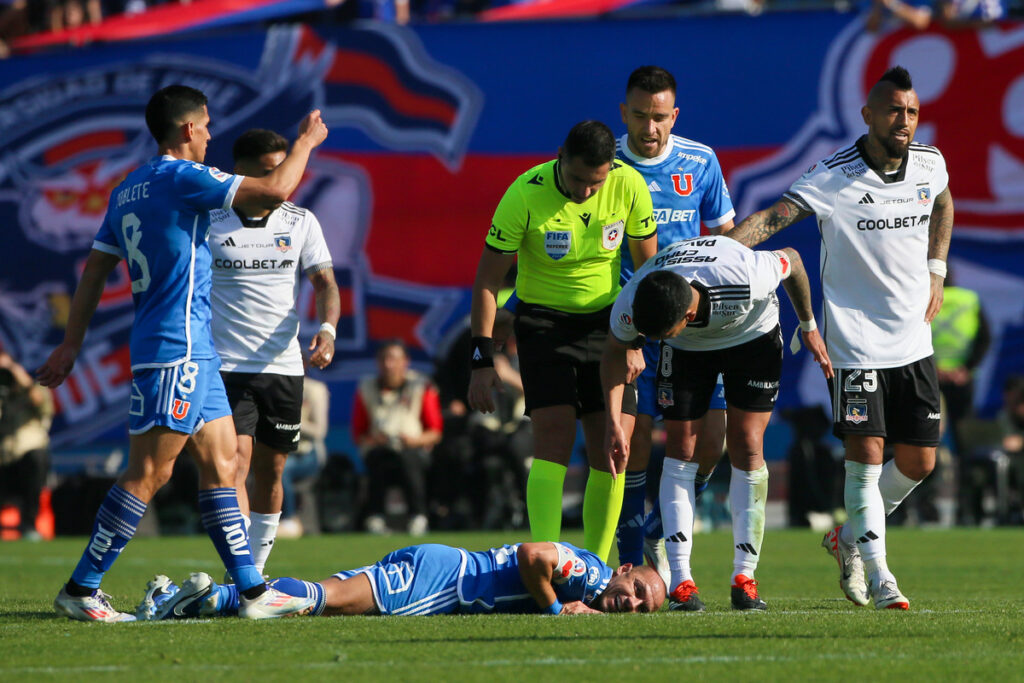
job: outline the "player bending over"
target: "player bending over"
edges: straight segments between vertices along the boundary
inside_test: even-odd
[[[391,552],[375,564],[338,573],[318,583],[291,578],[277,578],[269,584],[284,594],[314,600],[310,615],[413,615],[514,613],[583,614],[610,612],[653,612],[659,610],[666,597],[666,587],[654,568],[624,564],[615,571],[589,551],[564,543],[538,542],[502,546],[479,552],[437,544],[414,545]],[[238,614],[239,595],[235,585],[216,585],[207,573],[193,572],[179,589],[164,575],[151,580],[137,614],[139,619],[165,619]]]

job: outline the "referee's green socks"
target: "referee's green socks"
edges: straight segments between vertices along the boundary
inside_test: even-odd
[[[583,506],[584,540],[585,549],[592,551],[603,561],[607,562],[615,537],[615,532],[622,507],[626,475],[620,475],[614,480],[610,472],[604,472],[591,468],[586,487]]]
[[[532,540],[536,542],[556,542],[560,540],[563,489],[567,466],[536,458],[532,462],[527,483],[526,500]]]

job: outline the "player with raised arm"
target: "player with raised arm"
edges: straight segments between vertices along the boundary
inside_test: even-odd
[[[338,573],[318,583],[282,577],[269,582],[276,590],[315,602],[311,615],[380,615],[411,616],[447,614],[536,613],[559,615],[616,612],[650,613],[659,610],[665,599],[665,585],[652,567],[624,565],[613,571],[593,553],[562,542],[534,542],[498,547],[480,553],[438,544],[415,545],[391,552],[376,564]],[[183,582],[180,590],[161,596],[159,606],[145,598],[138,611],[155,619],[165,619],[234,614],[238,609],[238,591],[233,585],[216,585],[208,574],[196,572]],[[153,581],[170,583],[166,576],[158,576]]]
[[[824,302],[824,338],[837,372],[830,382],[835,435],[844,441],[846,460],[845,500],[848,522],[825,535],[823,544],[839,563],[841,589],[858,606],[874,601],[876,608],[909,609],[909,600],[901,593],[886,561],[885,519],[933,469],[939,436],[940,398],[929,324],[941,308],[947,255],[953,223],[953,205],[944,158],[936,147],[914,142],[921,107],[909,73],[900,66],[889,69],[871,89],[861,113],[868,133],[811,167],[772,207],[748,217],[730,235],[748,246],[756,245],[787,226],[815,214],[822,240],[821,267]],[[894,458],[883,466],[883,447],[892,444]]]
[[[291,153],[271,174],[259,179],[228,174],[202,164],[210,138],[207,99],[201,91],[175,84],[154,93],[146,108],[146,123],[158,146],[158,155],[132,172],[112,192],[104,221],[98,232],[73,299],[64,339],[37,373],[41,384],[55,388],[70,374],[109,275],[123,258],[128,264],[135,309],[130,341],[133,379],[129,405],[129,463],[100,506],[89,542],[76,568],[54,601],[55,611],[72,619],[109,622],[134,620],[134,616],[116,611],[100,588],[102,578],[131,539],[150,499],[169,479],[177,456],[187,446],[200,469],[199,506],[204,526],[242,595],[239,614],[251,618],[286,616],[311,609],[312,601],[285,596],[267,587],[253,563],[247,535],[235,494],[235,434],[210,329],[211,254],[207,241],[211,210],[240,205],[278,206],[296,189],[311,152],[328,134],[317,110],[303,120]]]
[[[241,204],[211,212],[210,246],[213,258],[212,331],[237,436],[238,475],[235,480],[241,512],[252,520],[249,532],[255,566],[261,575],[275,540],[283,503],[282,473],[289,453],[298,447],[305,371],[298,337],[299,321],[296,305],[300,282],[297,273],[304,273],[313,286],[320,327],[308,346],[310,366],[326,368],[334,354],[335,329],[340,313],[340,300],[330,255],[319,221],[311,211],[286,201],[275,209],[259,203]],[[233,145],[234,173],[253,178],[265,177],[286,158],[287,140],[271,130],[253,129],[242,134]],[[251,466],[254,482],[251,504],[244,485]]]
[[[627,241],[635,263],[642,263],[657,250],[649,190],[638,172],[615,160],[615,138],[606,125],[597,121],[585,121],[573,126],[559,151],[559,158],[529,169],[510,186],[497,207],[474,282],[471,318],[472,336],[472,371],[468,397],[471,408],[491,413],[494,409],[493,391],[501,384],[493,366],[493,329],[498,291],[518,252],[517,293],[521,301],[516,308],[515,327],[527,412],[532,420],[535,454],[527,481],[527,508],[534,541],[560,540],[563,485],[576,433],[576,419],[582,422],[590,468],[583,504],[585,546],[604,560],[608,558],[621,508],[624,477],[617,478],[603,452],[604,408],[599,375],[599,357],[607,334],[610,308],[620,288],[621,245]],[[632,355],[637,373],[642,362],[639,350]]]
[[[776,290],[781,281],[801,322],[805,342],[828,377],[832,372],[823,343],[814,326],[808,279],[799,254],[791,248],[770,252],[754,252],[726,236],[697,237],[667,246],[641,267],[619,295],[612,310],[611,327],[601,365],[607,412],[606,450],[615,461],[628,454],[629,438],[620,425],[620,409],[627,379],[627,351],[651,340],[662,340],[657,369],[658,397],[666,425],[666,454],[660,487],[660,500],[670,571],[670,610],[703,611],[704,605],[691,572],[694,489],[696,471],[695,446],[718,376],[722,375],[728,407],[727,448],[732,467],[729,496],[733,524],[734,550],[731,596],[734,610],[765,610],[767,605],[760,597],[755,578],[763,538],[768,478],[763,451],[763,436],[778,394],[782,365],[782,347]]]
[[[718,159],[710,147],[671,133],[679,112],[676,106],[676,80],[667,70],[656,66],[641,66],[630,75],[620,113],[628,132],[617,140],[617,158],[636,169],[643,177],[651,194],[658,231],[658,249],[681,240],[699,236],[702,222],[712,234],[725,233],[733,227],[734,210]],[[622,510],[617,528],[619,563],[640,564],[645,558],[668,580],[660,508],[657,502],[645,521],[646,472],[650,458],[653,422],[659,415],[655,374],[659,350],[658,342],[650,341],[643,349],[645,369],[637,379],[637,416],[632,434]],[[696,483],[697,496],[704,489],[716,464],[721,457],[725,435],[726,403],[720,377],[696,444],[695,460],[698,464]],[[622,281],[631,278],[635,268],[628,250],[622,250]]]

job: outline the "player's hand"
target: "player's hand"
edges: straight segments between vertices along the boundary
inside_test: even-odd
[[[37,370],[36,375],[38,382],[42,385],[50,388],[54,388],[62,384],[72,370],[78,354],[78,349],[62,342],[50,355],[45,363]]]
[[[601,614],[600,611],[593,609],[586,605],[581,601],[572,601],[564,603],[560,615],[576,614]]]
[[[310,112],[302,121],[299,126],[299,136],[310,142],[312,147],[318,146],[326,139],[328,132],[327,128],[321,117],[321,112],[318,108]]]
[[[323,332],[318,332],[314,337],[309,347],[311,353],[309,363],[319,369],[324,369],[333,360],[335,349],[335,340],[330,335]]]
[[[628,349],[626,352],[626,363],[627,369],[626,384],[630,384],[642,373],[646,366],[642,349]]]
[[[625,471],[629,456],[629,440],[620,424],[609,419],[605,436],[605,448],[610,472],[615,480],[617,474]]]
[[[494,390],[502,391],[502,384],[494,367],[485,367],[472,370],[468,394],[469,405],[473,409],[485,413],[490,413],[496,410],[493,394]]]
[[[805,347],[812,353],[815,361],[821,369],[826,379],[833,377],[833,368],[824,343],[819,331],[816,329],[809,332],[804,331],[802,334]]]
[[[925,316],[925,322],[930,324],[935,318],[942,306],[944,295],[944,287],[943,289],[944,278],[934,273],[930,273],[930,296]]]

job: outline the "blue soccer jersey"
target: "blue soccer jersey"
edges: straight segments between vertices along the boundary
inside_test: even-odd
[[[207,241],[210,224],[209,210],[230,207],[242,177],[222,172],[214,168],[169,156],[155,157],[135,170],[112,192],[104,221],[93,243],[94,249],[126,259],[130,275],[135,311],[130,340],[132,370],[175,366],[186,361],[216,358],[210,327],[211,254]]]
[[[468,614],[491,613],[538,613],[542,611],[524,586],[519,573],[517,553],[518,545],[508,545],[479,552],[435,544],[422,544],[396,550],[373,565],[335,574],[339,578],[346,579],[361,573],[369,578],[376,603],[381,614],[406,616],[460,613]],[[612,576],[612,570],[593,553],[565,543],[554,543],[560,557],[552,584],[559,602],[582,601],[588,604],[605,590]]]
[[[676,135],[671,136],[664,152],[651,160],[637,155],[629,149],[625,134],[617,142],[616,157],[639,171],[647,183],[652,199],[657,226],[658,250],[683,239],[699,236],[701,223],[710,228],[718,227],[732,219],[736,214],[716,155],[710,147]],[[629,248],[623,247],[621,265],[623,282],[633,275],[634,268]]]

